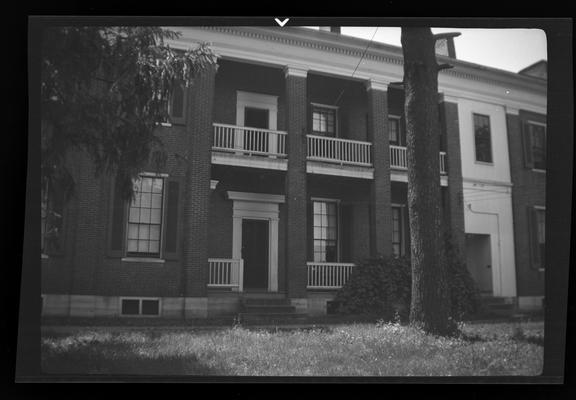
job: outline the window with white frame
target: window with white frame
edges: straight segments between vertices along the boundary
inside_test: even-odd
[[[338,202],[335,201],[313,200],[313,232],[314,262],[337,262],[339,257],[338,250]]]
[[[157,298],[121,298],[121,305],[120,314],[123,316],[160,316],[160,300]]]
[[[326,106],[317,104],[312,104],[312,130],[314,135],[326,136],[333,137],[337,137],[337,108],[335,107]]]
[[[544,269],[546,264],[545,255],[546,257],[545,224],[545,209],[541,207],[533,207],[532,230],[532,251],[533,265],[539,269]]]
[[[529,148],[527,150],[530,154],[532,168],[540,170],[546,170],[546,126],[543,124],[527,121],[526,124],[526,131],[525,133]]]
[[[389,116],[388,121],[389,141],[391,145],[401,146],[405,145],[403,138],[403,133],[401,130],[401,121],[400,117],[396,116]]]
[[[476,161],[480,162],[491,163],[493,162],[492,154],[491,141],[490,119],[488,115],[473,114],[474,131],[475,153]]]
[[[392,206],[392,244],[393,256],[398,257],[404,255],[404,242],[403,237],[404,233],[403,208],[400,206]]]
[[[127,255],[131,256],[146,257],[160,257],[161,244],[163,199],[164,193],[164,180],[162,177],[142,175],[134,184],[134,198],[130,204],[129,210],[127,236]]]

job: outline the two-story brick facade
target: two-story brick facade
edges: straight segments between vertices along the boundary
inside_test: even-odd
[[[42,255],[42,291],[44,315],[96,316],[157,315],[168,318],[199,318],[236,313],[244,296],[287,299],[298,313],[325,314],[328,302],[359,262],[371,256],[406,254],[409,250],[406,143],[404,131],[401,48],[375,43],[365,53],[366,41],[329,32],[317,32],[299,28],[187,27],[171,46],[183,49],[208,41],[219,56],[218,69],[205,71],[176,103],[171,122],[158,127],[157,134],[164,143],[169,157],[165,169],[159,173],[151,166],[142,172],[135,201],[126,204],[115,195],[111,178],[95,179],[90,163],[76,154],[76,194],[63,210],[59,251]],[[444,219],[480,288],[490,295],[510,298],[544,295],[538,273],[517,252],[526,228],[517,224],[527,206],[544,204],[537,191],[544,188],[518,161],[522,121],[545,122],[546,86],[540,79],[495,70],[451,59],[455,68],[439,75],[439,108],[442,124],[439,183],[443,194]],[[529,202],[524,193],[535,195]]]

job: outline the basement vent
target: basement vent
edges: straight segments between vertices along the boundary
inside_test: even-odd
[[[121,298],[121,316],[160,316],[160,300],[156,298]]]

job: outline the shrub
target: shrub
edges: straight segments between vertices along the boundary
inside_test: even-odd
[[[391,320],[397,318],[406,319],[409,314],[411,287],[411,267],[408,257],[400,258],[384,258],[367,260],[359,265],[354,271],[347,283],[337,294],[335,300],[338,305],[338,312],[344,314],[371,314],[385,320]]]
[[[362,263],[354,271],[346,285],[337,294],[335,300],[337,304],[337,312],[344,314],[370,314],[385,320],[407,320],[409,315],[411,298],[411,264],[408,256],[398,258],[391,258],[369,259]],[[449,236],[446,236],[446,255],[448,274],[448,285],[450,289],[451,314],[454,319],[459,320],[478,312],[481,304],[478,288],[469,273],[464,263],[457,253]]]

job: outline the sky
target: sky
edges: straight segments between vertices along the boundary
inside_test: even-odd
[[[547,59],[547,49],[545,32],[538,29],[475,29],[453,28],[432,28],[433,33],[452,32],[461,32],[460,36],[454,39],[456,55],[458,59],[490,67],[501,69],[512,72],[516,72],[538,61]],[[401,47],[400,36],[400,28],[390,27],[379,27],[373,40]],[[340,28],[342,34],[370,40],[377,27],[344,27]]]

